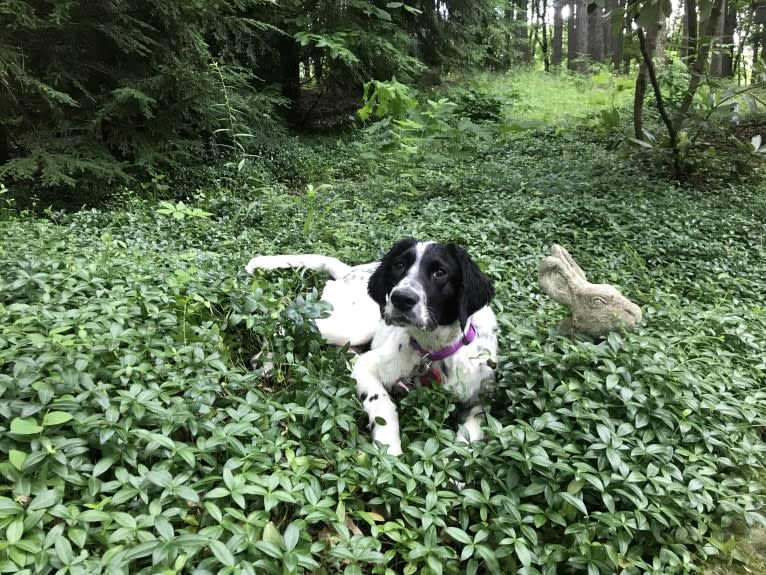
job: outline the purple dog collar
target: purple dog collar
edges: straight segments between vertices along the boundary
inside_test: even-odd
[[[476,338],[476,331],[471,321],[468,329],[462,337],[451,345],[434,352],[426,350],[415,340],[411,339],[411,346],[422,355],[424,359],[430,362],[442,360],[447,358],[454,354],[466,345],[470,344]]]

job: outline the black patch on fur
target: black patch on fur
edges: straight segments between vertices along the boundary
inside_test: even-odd
[[[458,305],[458,316],[462,328],[464,329],[468,318],[474,313],[490,303],[496,293],[490,280],[484,275],[465,250],[454,244],[449,244],[448,247],[460,264],[462,275],[462,279],[459,286]]]
[[[378,399],[378,394],[375,394],[369,398],[370,403],[371,402],[374,401]]]
[[[417,280],[424,290],[429,314],[440,325],[448,325],[458,321],[464,330],[468,319],[474,313],[491,302],[495,292],[491,282],[478,268],[466,251],[454,244],[442,244],[434,243],[426,246],[417,273]],[[396,243],[383,258],[379,266],[369,279],[368,292],[371,298],[380,306],[382,315],[386,304],[386,298],[403,278],[410,273],[416,257],[414,248],[419,241],[410,237]],[[404,263],[404,269],[396,269],[394,264]]]
[[[365,401],[368,395],[366,392],[362,392],[359,397],[360,401],[363,402]]]
[[[393,261],[417,244],[418,240],[411,238],[405,238],[396,243],[387,253],[381,261],[381,263],[369,279],[368,286],[368,293],[373,300],[380,306],[382,312],[386,302],[386,297],[390,291],[394,284],[391,283],[392,267]]]

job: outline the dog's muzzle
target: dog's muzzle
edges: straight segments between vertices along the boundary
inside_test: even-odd
[[[386,324],[398,326],[413,326],[423,330],[431,330],[436,327],[429,324],[429,315],[424,308],[424,303],[420,294],[411,289],[406,288],[402,288],[391,292],[388,304],[385,309],[384,318]]]

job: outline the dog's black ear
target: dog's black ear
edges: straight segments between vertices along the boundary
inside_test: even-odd
[[[399,255],[409,249],[419,241],[413,238],[405,238],[394,244],[382,259],[380,264],[370,278],[368,284],[368,294],[382,309],[386,303],[386,297],[390,288],[394,286],[389,285],[391,274],[390,270],[392,261]]]
[[[449,247],[460,266],[462,278],[459,286],[458,301],[458,315],[462,330],[465,329],[469,317],[477,311],[490,303],[495,294],[494,288],[490,280],[484,275],[465,250],[454,244],[449,244]]]

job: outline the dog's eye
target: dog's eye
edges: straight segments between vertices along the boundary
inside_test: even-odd
[[[398,272],[400,272],[404,270],[405,269],[405,265],[403,261],[397,261],[393,263],[393,269]]]
[[[436,268],[433,272],[433,276],[436,278],[442,278],[446,276],[447,274],[445,270],[441,268]]]

